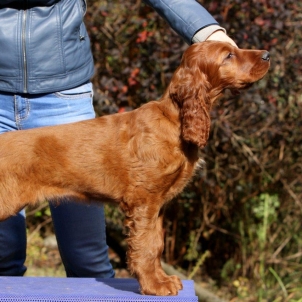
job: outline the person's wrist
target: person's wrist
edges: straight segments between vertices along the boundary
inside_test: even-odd
[[[195,34],[192,39],[192,43],[204,42],[207,38],[215,32],[219,30],[221,31],[225,31],[225,29],[221,27],[217,24],[213,25],[211,25],[201,29],[195,33]]]
[[[227,42],[238,48],[237,44],[222,30],[218,30],[214,32],[208,37],[207,37],[206,41],[218,41]]]

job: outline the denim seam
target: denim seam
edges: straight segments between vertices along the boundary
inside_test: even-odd
[[[16,95],[14,95],[15,111],[15,115],[16,125],[19,130],[22,130],[22,121],[26,120],[28,118],[30,111],[31,105],[30,107],[30,102],[28,98],[24,98],[26,104],[25,113],[23,117],[20,116],[17,104],[17,100]]]
[[[26,98],[25,100],[26,102],[26,106],[27,104],[26,109],[26,113],[23,119],[21,120],[27,119],[30,113],[31,106],[30,102],[28,98]]]
[[[19,117],[18,113],[17,98],[15,94],[14,96],[14,100],[15,116],[15,121],[17,129],[21,130],[22,128],[21,126]]]

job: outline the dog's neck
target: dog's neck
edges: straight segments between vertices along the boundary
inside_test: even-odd
[[[180,111],[179,106],[172,101],[169,95],[169,90],[167,89],[163,95],[159,100],[160,107],[167,119],[168,119],[174,124],[178,127],[180,127]]]
[[[181,128],[180,113],[180,109],[178,105],[170,99],[169,90],[167,89],[166,91],[158,102],[159,102],[159,106],[162,111],[164,116],[174,125],[177,130],[176,133],[178,133],[178,138],[182,137],[181,136]],[[180,148],[184,153],[190,162],[196,162],[198,159],[198,147],[197,145],[180,139],[179,142],[179,146]]]

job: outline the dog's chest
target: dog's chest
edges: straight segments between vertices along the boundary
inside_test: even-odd
[[[170,179],[169,184],[169,188],[167,191],[166,198],[164,199],[169,200],[170,200],[177,195],[183,191],[183,190],[186,186],[191,180],[194,175],[196,170],[200,168],[199,162],[189,163],[191,162],[187,162],[181,166],[178,171],[177,175],[174,179]]]

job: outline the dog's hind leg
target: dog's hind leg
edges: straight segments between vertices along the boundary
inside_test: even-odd
[[[154,202],[149,203],[144,200],[138,203],[131,209],[123,207],[126,215],[125,225],[128,229],[128,252],[127,254],[128,266],[131,272],[137,277],[140,284],[142,294],[156,295],[160,296],[177,295],[178,290],[182,289],[182,284],[179,278],[175,276],[167,276],[161,266],[160,261],[164,246],[164,234],[162,224],[162,215],[159,214],[160,210],[160,206]]]

